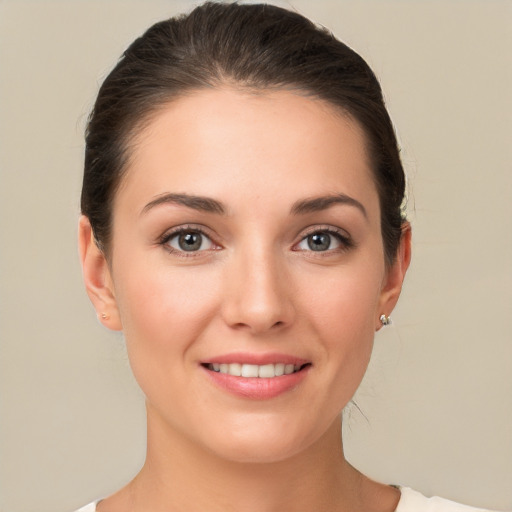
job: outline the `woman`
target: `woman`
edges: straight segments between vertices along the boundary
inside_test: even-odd
[[[373,482],[350,465],[343,456],[340,413],[354,395],[368,365],[375,331],[386,325],[399,296],[410,259],[411,228],[401,213],[405,181],[393,130],[376,77],[361,58],[342,43],[297,14],[273,6],[206,3],[187,16],[158,23],[133,43],[101,87],[88,127],[79,239],[85,285],[99,318],[106,327],[124,332],[132,370],[146,397],[148,426],[147,458],[141,472],[118,493],[80,510],[105,512],[206,510],[263,511],[369,511],[476,510],[436,498],[429,500],[412,490]]]

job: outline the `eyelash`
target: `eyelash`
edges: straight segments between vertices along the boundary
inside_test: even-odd
[[[193,257],[197,257],[202,253],[209,251],[221,249],[221,247],[213,241],[212,237],[201,227],[192,225],[184,225],[167,232],[157,241],[161,245],[171,254],[186,258]],[[344,231],[338,230],[332,227],[320,227],[316,226],[301,237],[298,243],[294,244],[292,250],[299,252],[307,252],[312,253],[317,257],[324,257],[330,255],[347,251],[355,247],[355,244],[351,237],[347,235]],[[210,241],[214,247],[213,249],[206,249],[195,251],[188,251],[176,249],[170,246],[169,243],[172,239],[180,235],[189,233],[198,234]],[[295,248],[300,244],[305,241],[310,237],[319,234],[326,234],[334,238],[340,243],[340,247],[323,251],[318,251]]]
[[[323,251],[319,251],[300,249],[295,249],[293,250],[314,253],[315,257],[323,257],[331,255],[334,253],[340,253],[345,252],[355,247],[356,245],[352,238],[344,231],[329,226],[321,227],[316,226],[305,234],[294,247],[307,240],[311,236],[319,234],[326,234],[335,238],[340,245],[340,247]]]
[[[177,256],[186,258],[193,257],[197,257],[198,255],[207,251],[217,250],[221,247],[214,242],[211,236],[201,227],[192,225],[184,225],[167,232],[158,240],[158,243],[164,247],[169,253]],[[174,238],[184,234],[191,234],[189,233],[198,234],[207,239],[216,247],[212,249],[205,249],[198,251],[187,251],[175,249],[168,244]]]

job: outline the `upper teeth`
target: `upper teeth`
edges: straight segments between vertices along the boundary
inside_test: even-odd
[[[213,363],[208,365],[208,369],[218,372],[235,376],[248,377],[270,378],[278,376],[287,375],[299,370],[301,365],[286,364],[282,363],[261,365],[243,364],[235,363],[229,364],[219,363]]]

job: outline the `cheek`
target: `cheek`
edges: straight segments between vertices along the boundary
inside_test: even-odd
[[[308,303],[303,306],[309,310],[309,318],[325,352],[325,369],[331,388],[328,394],[332,397],[336,397],[333,401],[339,410],[344,407],[353,396],[363,377],[370,359],[375,331],[375,319],[378,314],[378,309],[383,270],[374,262],[375,271],[368,270],[372,267],[363,266],[361,273],[354,268],[339,269],[323,282],[323,287],[315,286],[316,292],[310,294]]]
[[[166,265],[149,264],[146,268],[130,266],[125,267],[130,271],[119,275],[122,286],[119,290],[118,299],[124,336],[130,365],[134,376],[149,403],[155,404],[158,410],[169,412],[169,404],[174,404],[174,408],[188,410],[188,400],[183,401],[183,387],[197,363],[194,350],[217,308],[217,299],[214,292],[217,288],[214,277],[210,275],[209,280],[199,271],[189,269],[178,271]],[[168,416],[168,421],[173,422],[172,416]]]
[[[360,269],[353,266],[340,267],[330,272],[302,284],[301,289],[310,291],[303,294],[307,300],[303,307],[309,311],[319,329],[332,333],[328,338],[357,338],[366,333],[374,334],[375,318],[379,303],[383,272],[383,266],[377,264],[373,261],[373,266],[360,265]]]
[[[177,269],[167,265],[158,258],[141,263],[127,261],[118,267],[117,280],[120,284],[119,290],[116,286],[116,296],[127,346],[132,359],[140,358],[157,360],[170,354],[172,360],[181,360],[188,349],[194,342],[216,311],[218,299],[215,292],[217,288],[215,274],[210,273],[206,277],[201,269],[192,267]]]

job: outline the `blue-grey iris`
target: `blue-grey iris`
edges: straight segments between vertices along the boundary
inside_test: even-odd
[[[310,235],[307,240],[308,240],[308,246],[311,250],[316,251],[324,251],[329,249],[331,242],[331,238],[329,234],[325,233],[315,233],[317,234]]]
[[[200,249],[202,242],[202,235],[199,233],[187,232],[189,233],[183,233],[179,236],[178,243],[181,250],[188,251],[194,251]]]

